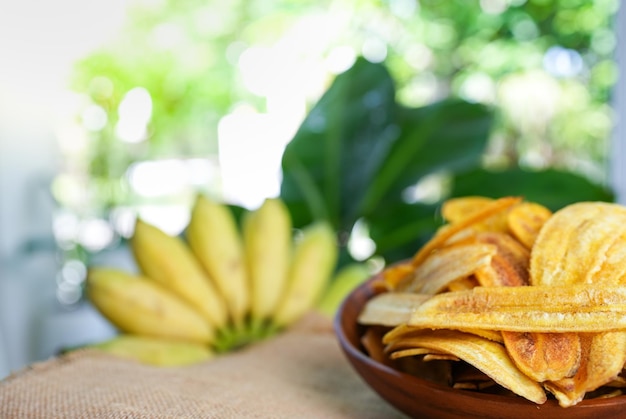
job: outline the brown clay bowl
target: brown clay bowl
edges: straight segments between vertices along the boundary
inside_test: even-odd
[[[335,317],[334,328],[342,350],[352,366],[365,382],[385,400],[399,410],[413,417],[442,419],[457,418],[476,418],[487,419],[504,418],[508,419],[555,418],[611,418],[626,417],[626,395],[610,398],[585,400],[572,407],[562,409],[555,400],[550,399],[540,406],[519,396],[496,395],[456,389],[408,374],[377,362],[368,356],[359,341],[365,329],[355,321],[363,306],[376,293],[371,282],[377,278],[373,278],[355,289],[344,301]]]

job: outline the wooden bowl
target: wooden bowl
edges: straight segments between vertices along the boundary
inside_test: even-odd
[[[455,389],[405,373],[375,361],[366,354],[360,340],[365,328],[359,325],[356,320],[363,306],[375,293],[372,283],[377,278],[373,278],[354,290],[343,302],[335,318],[334,327],[341,348],[353,367],[366,383],[386,401],[401,411],[413,417],[445,419],[452,418],[477,418],[486,419],[505,418],[509,419],[554,418],[614,418],[626,416],[626,395],[610,398],[585,400],[572,407],[566,408],[560,407],[555,399],[550,399],[540,406],[519,396],[496,395]]]

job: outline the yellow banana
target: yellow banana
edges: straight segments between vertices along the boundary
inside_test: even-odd
[[[193,252],[215,283],[222,295],[233,320],[236,325],[241,325],[249,309],[249,287],[242,239],[233,214],[226,205],[213,201],[199,194],[192,209],[191,219],[186,232],[187,239]]]
[[[307,311],[313,307],[320,297],[334,271],[338,256],[338,249],[334,232],[329,223],[323,221],[319,221],[310,225],[303,230],[301,239],[296,243],[289,273],[289,280],[286,290],[273,317],[274,324],[279,327],[287,326],[297,320]]]
[[[167,367],[172,366],[183,366],[198,363],[211,359],[214,355],[212,351],[205,345],[192,342],[174,341],[166,339],[144,336],[126,334],[117,336],[109,340],[89,346],[114,355],[135,360],[141,363],[150,365]]]
[[[214,335],[214,329],[200,314],[165,288],[150,279],[137,275],[132,275],[119,270],[107,268],[91,268],[88,273],[87,284],[87,296],[100,313],[119,329],[128,333],[202,343],[206,344],[212,342]]]
[[[243,222],[243,232],[245,252],[250,284],[250,308],[252,318],[256,320],[266,319],[276,308],[286,285],[292,246],[292,227],[290,214],[281,199],[274,199],[266,199],[257,210],[246,213]]]
[[[227,312],[220,294],[187,245],[181,238],[169,235],[158,228],[139,219],[135,227],[135,231],[130,243],[136,262],[145,276],[158,282],[172,291],[198,311],[216,328],[220,328],[227,323]]]
[[[371,273],[365,264],[357,263],[353,263],[343,267],[335,276],[317,306],[321,312],[329,316],[334,316],[340,305],[349,293],[371,276]]]

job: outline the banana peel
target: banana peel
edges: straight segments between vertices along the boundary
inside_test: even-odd
[[[318,302],[334,271],[338,257],[335,233],[329,223],[322,221],[318,221],[303,230],[302,236],[295,246],[289,273],[289,280],[283,295],[276,310],[272,315],[271,321],[276,327],[281,328],[293,323]]]
[[[99,311],[121,331],[138,335],[165,338],[177,341],[184,341],[195,342],[202,344],[210,344],[215,336],[215,330],[205,318],[178,297],[157,283],[145,277],[129,274],[117,269],[92,267],[88,273],[86,290],[89,299]]]
[[[349,293],[371,276],[371,272],[365,264],[361,263],[352,263],[341,268],[334,276],[316,306],[317,310],[330,317],[335,315],[340,305]]]
[[[190,221],[183,237],[173,236],[138,218],[133,236],[129,242],[131,251],[139,269],[139,274],[103,267],[89,267],[86,296],[98,311],[123,333],[123,337],[101,345],[111,351],[125,352],[149,363],[167,363],[158,354],[180,351],[182,359],[170,362],[184,362],[187,345],[201,345],[212,354],[228,352],[269,337],[290,326],[307,311],[315,308],[318,303],[323,310],[334,311],[346,293],[370,275],[362,264],[351,266],[339,273],[331,288],[327,289],[336,267],[338,252],[335,234],[330,225],[324,222],[311,225],[302,232],[302,240],[295,240],[289,212],[280,198],[267,199],[258,209],[244,213],[241,229],[229,206],[199,194],[192,207]],[[162,355],[173,359],[175,355]]]
[[[136,335],[124,334],[102,342],[87,346],[110,354],[124,358],[131,359],[144,364],[162,367],[172,367],[185,366],[207,361],[211,359],[215,356],[214,352],[210,350],[208,346],[191,342],[184,342],[167,339]]]

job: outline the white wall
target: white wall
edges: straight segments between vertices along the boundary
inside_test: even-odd
[[[65,82],[74,61],[84,53],[94,48],[113,34],[123,21],[126,0],[60,0],[56,1],[32,0],[0,0],[0,378],[32,361],[50,355],[59,344],[72,339],[67,333],[72,330],[79,331],[81,325],[76,323],[76,319],[92,319],[89,313],[69,317],[55,306],[55,277],[58,270],[58,262],[52,246],[28,253],[24,251],[24,246],[34,242],[53,244],[51,225],[53,202],[50,196],[50,183],[59,168],[60,158],[55,136],[56,112],[65,97]]]
[[[124,1],[66,0],[51,2],[35,0],[22,0],[15,2],[0,0],[0,201],[0,260],[13,257],[25,237],[50,234],[49,217],[46,198],[40,194],[47,189],[47,183],[57,170],[59,159],[54,133],[56,112],[63,99],[66,79],[74,60],[113,34],[122,21]]]

